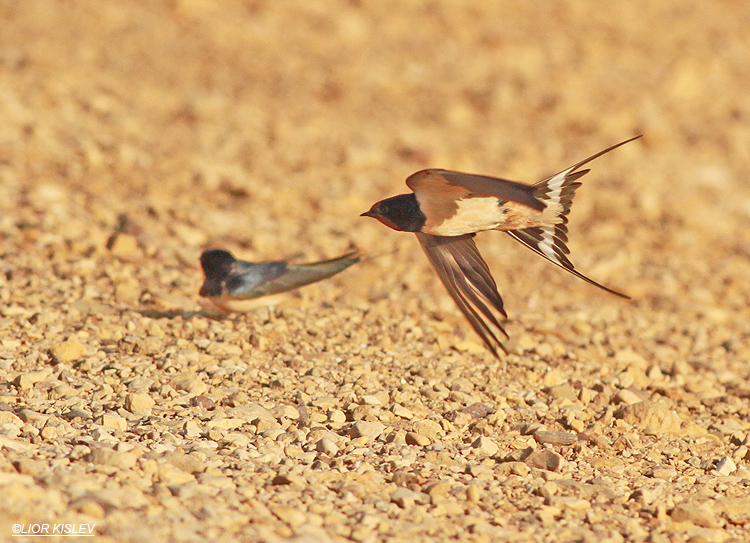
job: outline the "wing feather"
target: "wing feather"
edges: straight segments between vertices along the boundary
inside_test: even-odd
[[[549,261],[583,280],[608,292],[629,300],[628,296],[600,284],[577,271],[571,261],[565,256],[570,252],[565,243],[566,237],[558,235],[555,231],[563,225],[554,225],[517,230],[506,232],[512,237],[533,251]]]
[[[582,184],[577,180],[590,171],[588,169],[580,170],[581,167],[602,155],[607,153],[642,136],[639,135],[609,147],[587,158],[564,170],[537,183],[532,186],[534,196],[547,205],[555,205],[559,210],[557,214],[558,223],[523,229],[507,231],[509,235],[551,262],[591,284],[613,294],[626,298],[627,296],[602,285],[579,273],[567,256],[570,252],[566,244],[568,240],[567,216],[570,211],[575,191]]]
[[[507,352],[497,335],[496,331],[508,337],[494,312],[506,317],[501,297],[487,265],[475,245],[472,234],[453,237],[447,237],[416,233],[417,237],[428,258],[456,304],[484,343],[494,356],[498,357],[498,349]]]

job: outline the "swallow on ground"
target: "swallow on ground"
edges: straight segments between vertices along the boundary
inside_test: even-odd
[[[229,251],[218,249],[204,251],[200,259],[204,274],[205,280],[199,292],[200,296],[208,298],[221,309],[231,311],[235,302],[249,300],[286,292],[333,276],[359,261],[361,257],[354,251],[329,260],[302,264],[292,264],[286,261],[250,262],[236,259]]]
[[[414,192],[396,196],[377,202],[361,216],[373,217],[391,229],[415,233],[425,253],[460,310],[494,356],[498,358],[498,348],[508,354],[494,330],[508,337],[495,313],[507,318],[502,299],[488,266],[478,251],[473,238],[478,231],[502,230],[541,256],[587,282],[620,297],[629,297],[598,283],[578,272],[568,258],[567,218],[575,191],[581,184],[578,180],[591,170],[581,167],[604,154],[640,137],[636,136],[603,150],[560,172],[533,185],[527,185],[502,179],[439,169],[422,170],[407,177],[406,184]]]

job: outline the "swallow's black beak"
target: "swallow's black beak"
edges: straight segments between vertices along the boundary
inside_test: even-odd
[[[365,212],[360,215],[362,217],[375,217],[375,215],[373,211],[371,210]]]

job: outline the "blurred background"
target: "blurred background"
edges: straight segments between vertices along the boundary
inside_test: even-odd
[[[43,411],[72,394],[86,409],[119,409],[126,391],[143,389],[164,403],[177,396],[168,381],[186,348],[194,349],[186,367],[210,384],[211,401],[296,403],[298,376],[314,371],[350,388],[325,392],[342,406],[351,400],[352,381],[366,390],[394,390],[410,375],[441,380],[451,368],[489,402],[498,390],[514,401],[541,388],[544,372],[561,370],[547,384],[567,379],[589,387],[628,387],[634,380],[607,381],[634,368],[638,387],[673,400],[705,429],[730,415],[746,436],[750,334],[750,3],[742,0],[592,2],[287,0],[35,1],[0,1],[0,362],[1,402]],[[594,161],[569,215],[572,259],[582,273],[635,298],[627,303],[577,280],[497,232],[477,236],[509,311],[510,355],[501,364],[487,354],[447,294],[413,238],[358,216],[377,200],[407,191],[403,180],[417,169],[436,167],[492,175],[530,184],[638,133],[644,137]],[[200,251],[219,246],[249,260],[330,258],[356,247],[371,258],[328,281],[300,290],[278,309],[213,321],[199,311]],[[52,366],[50,348],[71,336],[89,353],[82,362],[57,365],[54,377],[76,385],[55,394],[57,382],[18,393],[12,384],[19,374]],[[47,487],[28,478],[29,494],[4,493],[15,511],[68,510],[68,478],[50,479]],[[127,533],[135,524],[125,515],[107,519]],[[89,436],[89,421],[67,426]],[[174,501],[170,493],[156,491],[152,500]],[[121,440],[140,441],[140,434],[120,432]],[[61,438],[42,445],[73,448]],[[149,522],[166,522],[158,512]]]
[[[678,294],[687,276],[651,289],[643,275],[680,276],[680,268],[717,251],[748,254],[750,137],[749,48],[746,32],[750,9],[738,1],[658,3],[644,1],[590,6],[575,3],[473,2],[296,2],[177,0],[160,2],[3,2],[0,41],[0,174],[2,178],[2,234],[8,244],[21,220],[25,236],[55,252],[62,242],[76,242],[79,250],[103,245],[125,213],[141,250],[167,258],[171,251],[193,266],[200,248],[210,244],[236,245],[250,258],[280,258],[300,253],[312,257],[332,255],[354,244],[377,255],[398,248],[418,256],[413,241],[357,216],[375,200],[404,191],[404,177],[423,167],[440,167],[494,175],[531,183],[632,134],[644,134],[644,139],[594,163],[571,215],[571,246],[581,268],[596,271],[596,262],[613,260],[595,276],[637,294]],[[490,259],[534,261],[505,242],[483,240]],[[499,281],[517,267],[502,263]],[[535,275],[547,276],[541,263],[529,265]]]
[[[19,281],[0,290],[4,303],[28,305],[45,284],[60,302],[82,296],[109,303],[114,295],[123,302],[189,309],[200,279],[197,257],[206,246],[225,247],[248,259],[323,258],[356,246],[378,258],[342,279],[354,305],[410,293],[406,298],[452,307],[412,238],[357,216],[377,200],[406,190],[402,180],[418,168],[437,167],[487,174],[532,183],[622,139],[644,133],[644,138],[594,162],[570,214],[572,259],[582,271],[653,306],[746,310],[748,299],[750,125],[748,9],[743,2],[630,2],[591,6],[574,3],[474,2],[303,2],[175,0],[160,2],[3,2],[0,38],[0,231],[6,276]],[[485,234],[479,241],[513,309],[545,301],[566,305],[594,293],[497,234]],[[52,261],[57,277],[11,273],[18,269],[46,270]],[[53,282],[75,277],[72,294]],[[22,290],[29,281],[38,283],[31,293]]]
[[[747,90],[750,49],[745,31],[750,12],[743,2],[633,2],[590,6],[573,3],[474,2],[295,2],[178,0],[161,2],[4,2],[0,38],[0,183],[2,214],[0,221],[5,269],[44,269],[51,258],[59,277],[94,275],[79,286],[104,302],[118,286],[99,283],[100,257],[113,250],[131,263],[108,273],[136,279],[118,293],[127,302],[166,304],[185,309],[200,280],[196,258],[206,246],[224,246],[252,259],[331,257],[354,245],[379,258],[349,275],[350,302],[425,292],[443,308],[451,307],[411,236],[391,232],[357,215],[377,200],[406,190],[402,180],[418,168],[437,167],[483,173],[531,183],[618,141],[640,133],[644,138],[594,162],[571,214],[571,250],[579,269],[650,304],[665,303],[677,311],[682,303],[730,311],[747,306],[750,197],[750,95]],[[494,233],[479,241],[513,309],[545,300],[564,305],[579,297],[599,296]],[[0,291],[6,304],[22,293],[18,284]]]

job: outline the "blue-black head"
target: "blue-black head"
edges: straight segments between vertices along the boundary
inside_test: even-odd
[[[395,196],[375,203],[370,210],[360,215],[375,218],[388,227],[398,231],[415,232],[420,232],[425,223],[426,218],[421,209],[414,193]]]
[[[202,254],[200,259],[205,277],[204,283],[200,290],[200,296],[205,297],[217,297],[224,293],[226,281],[230,278],[235,271],[237,261],[231,253],[225,250],[216,249],[206,251]]]

